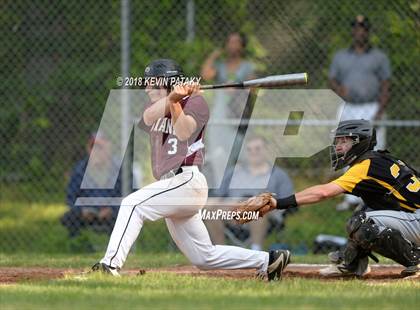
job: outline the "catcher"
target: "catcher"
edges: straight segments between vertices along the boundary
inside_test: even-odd
[[[264,193],[249,199],[238,206],[236,211],[241,214],[245,211],[256,211],[262,216],[274,209],[285,209],[302,205],[311,204],[345,193],[351,194],[362,198],[365,204],[362,210],[354,213],[347,223],[346,228],[348,236],[348,243],[342,251],[330,253],[329,258],[335,265],[320,271],[324,275],[352,275],[361,276],[369,272],[368,257],[377,258],[370,252],[375,252],[393,260],[407,268],[401,272],[402,276],[419,276],[420,240],[420,184],[418,172],[402,161],[392,156],[386,151],[373,151],[376,141],[376,132],[370,122],[365,120],[349,120],[340,123],[334,133],[334,141],[331,147],[331,160],[334,171],[349,166],[351,167],[340,177],[329,183],[310,187],[286,198],[277,199],[269,193]],[[244,218],[240,218],[241,224],[248,221]]]

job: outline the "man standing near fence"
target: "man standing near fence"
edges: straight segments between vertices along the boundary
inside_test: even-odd
[[[331,87],[345,102],[340,111],[342,121],[353,119],[380,120],[384,118],[384,111],[389,99],[389,89],[391,73],[390,63],[386,54],[378,48],[372,47],[369,41],[369,35],[371,27],[370,23],[367,17],[359,15],[351,22],[353,42],[349,48],[343,49],[337,52],[334,57],[329,72],[329,78]],[[360,200],[356,197],[346,195],[344,201],[336,207],[339,210],[345,210],[351,207],[359,204]],[[377,130],[377,149],[385,149],[386,145],[385,133],[385,126],[380,126]]]

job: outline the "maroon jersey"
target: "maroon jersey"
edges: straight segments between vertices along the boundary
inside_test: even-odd
[[[170,113],[155,121],[151,126],[147,126],[142,119],[139,124],[142,129],[149,133],[152,150],[152,169],[154,177],[158,179],[167,172],[185,165],[202,165],[204,161],[204,136],[205,128],[209,118],[209,112],[208,105],[202,96],[194,96],[192,97],[184,97],[180,103],[183,109],[184,114],[189,115],[194,118],[197,124],[196,131],[192,134],[190,138],[184,141],[179,140],[175,134]],[[150,102],[145,108],[146,109],[152,105]]]

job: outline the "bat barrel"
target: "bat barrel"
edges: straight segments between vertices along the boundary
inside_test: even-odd
[[[264,78],[251,80],[243,82],[243,87],[263,87],[261,88],[270,87],[278,87],[282,86],[301,85],[307,84],[308,80],[307,73],[297,73],[293,74],[278,75],[270,76]]]
[[[308,77],[307,73],[294,73],[296,74],[275,75],[257,79],[250,80],[239,83],[231,83],[211,85],[202,85],[200,88],[203,90],[223,88],[255,88],[259,87],[264,88],[273,88],[286,86],[297,85],[303,85],[308,83]]]

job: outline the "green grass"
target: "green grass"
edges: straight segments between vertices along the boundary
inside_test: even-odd
[[[88,229],[82,230],[81,236],[74,240],[69,240],[67,230],[61,225],[59,220],[66,210],[65,204],[55,203],[25,203],[19,202],[1,201],[0,216],[0,250],[12,253],[18,251],[46,253],[74,253],[75,249],[80,248],[81,253],[87,241],[94,244],[97,249],[102,251],[106,248],[108,237],[105,233],[99,234]],[[163,221],[145,223],[138,245],[145,251],[167,251],[170,246],[170,236]]]
[[[273,308],[323,308],[327,307],[360,309],[373,308],[377,309],[410,308],[414,309],[420,301],[418,292],[420,288],[420,281],[369,282],[360,280],[327,281],[293,278],[285,278],[282,282],[270,283],[252,279],[242,280],[186,276],[161,272],[157,273],[147,273],[142,277],[130,276],[115,278],[98,274],[90,275],[82,279],[68,276],[63,279],[35,281],[23,281],[8,285],[0,285],[0,309],[110,309],[155,308],[159,309],[176,308],[188,309],[199,308],[211,309],[220,308],[244,308],[248,309]],[[0,253],[0,267],[88,268],[100,258],[99,254],[87,255]],[[146,253],[131,253],[124,268],[154,268],[188,264],[187,260],[180,253],[153,254]],[[295,262],[325,262],[325,256],[319,255],[293,257]]]
[[[147,274],[141,277],[128,277],[120,279],[111,278],[98,275],[85,280],[68,279],[29,284],[24,284],[1,287],[3,308],[12,309],[48,308],[53,309],[91,309],[172,308],[192,309],[201,308],[241,308],[252,309],[290,307],[297,308],[319,308],[332,307],[337,308],[368,309],[417,308],[419,301],[418,292],[420,285],[416,283],[401,282],[391,285],[373,285],[359,281],[342,281],[334,284],[312,280],[294,279],[285,280],[280,283],[267,283],[254,280],[226,280],[198,277],[180,276],[162,273],[156,274]]]
[[[11,285],[0,286],[0,305],[2,309],[121,309],[144,308],[165,309],[170,308],[195,309],[199,308],[212,309],[233,308],[258,309],[263,308],[270,309],[283,307],[312,309],[316,308],[355,309],[416,309],[420,301],[419,293],[420,282],[406,281],[383,283],[371,283],[359,280],[325,282],[317,280],[289,278],[277,283],[269,283],[256,280],[238,280],[175,275],[163,273],[147,273],[142,277],[129,276],[114,278],[98,274],[91,275],[83,279],[77,279],[70,276],[64,279],[35,282],[23,282]]]

